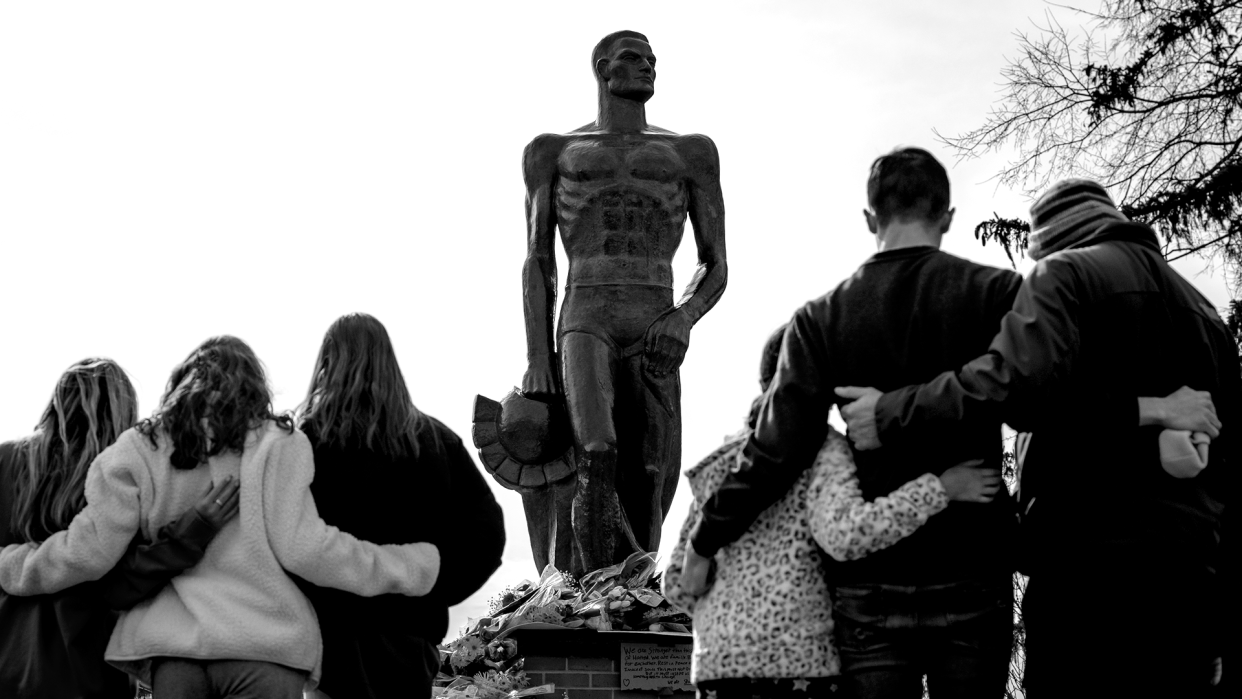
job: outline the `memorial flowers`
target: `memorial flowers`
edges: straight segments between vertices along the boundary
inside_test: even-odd
[[[516,641],[507,636],[514,631],[525,628],[593,629],[599,631],[656,631],[685,633],[689,631],[689,616],[671,608],[659,591],[659,579],[653,554],[636,553],[621,563],[588,573],[577,579],[548,565],[536,583],[525,582],[507,589],[494,601],[490,616],[472,620],[461,637],[441,647],[442,671],[436,680],[433,695],[444,698],[498,699],[556,692],[553,685],[530,687]]]

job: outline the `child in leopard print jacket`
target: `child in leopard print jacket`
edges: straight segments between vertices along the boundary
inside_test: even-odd
[[[690,532],[702,506],[733,467],[749,433],[746,428],[685,473],[695,497],[663,577],[663,591],[671,604],[692,614],[694,641],[691,676],[699,691],[699,699],[838,696],[839,657],[833,643],[832,608],[823,555],[816,542],[835,559],[850,560],[887,547],[909,535],[948,504],[974,476],[966,465],[952,468],[941,477],[928,473],[871,502],[863,501],[847,439],[831,428],[814,464],[795,483],[786,496],[763,513],[746,534],[717,554],[714,586],[699,599],[681,589],[681,565]],[[775,370],[783,327],[769,339],[761,366],[761,385],[765,390]]]

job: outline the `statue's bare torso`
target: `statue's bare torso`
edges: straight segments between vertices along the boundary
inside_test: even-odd
[[[569,262],[567,282],[570,287],[607,284],[673,286],[671,261],[682,239],[687,213],[686,163],[678,151],[680,136],[625,135],[568,136],[557,160],[556,212],[559,231]]]

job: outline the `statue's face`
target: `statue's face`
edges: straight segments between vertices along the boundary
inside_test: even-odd
[[[641,102],[645,102],[654,94],[655,68],[656,59],[648,43],[634,38],[624,38],[615,42],[611,50],[599,63],[597,67],[610,92],[616,96]]]

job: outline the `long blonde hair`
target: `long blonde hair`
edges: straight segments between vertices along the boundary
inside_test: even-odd
[[[51,534],[64,529],[85,505],[84,485],[89,466],[102,451],[113,444],[123,432],[133,426],[137,418],[137,397],[133,386],[123,369],[111,359],[89,358],[75,363],[60,378],[35,431],[22,445],[26,457],[16,480],[15,506],[12,517],[14,530],[28,541],[39,542]]]

